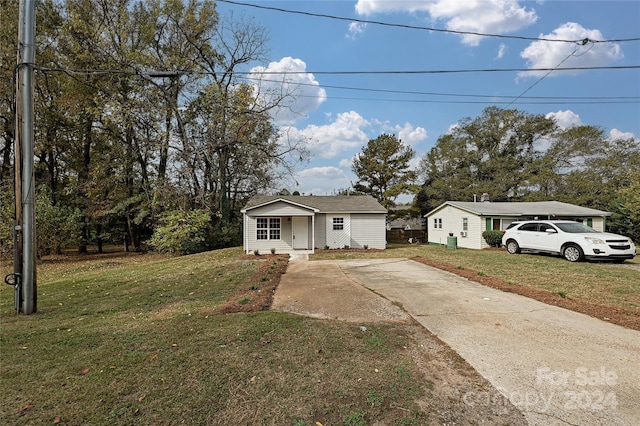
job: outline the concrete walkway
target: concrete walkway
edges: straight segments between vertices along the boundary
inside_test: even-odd
[[[295,269],[285,274],[286,280],[280,283],[284,291],[291,285],[304,286],[304,275],[319,267],[323,274],[315,274],[313,284],[316,289],[336,282],[335,277],[347,278],[351,286],[359,285],[372,291],[358,296],[364,298],[382,296],[392,302],[397,302],[414,318],[458,353],[503,394],[503,400],[497,400],[481,393],[468,393],[462,396],[467,404],[499,404],[509,400],[522,411],[531,425],[640,425],[640,332],[623,328],[588,316],[545,304],[514,294],[502,292],[407,259],[372,259],[368,260],[319,261],[295,263],[297,271],[304,272],[297,281]],[[303,296],[298,296],[297,303],[304,303]]]

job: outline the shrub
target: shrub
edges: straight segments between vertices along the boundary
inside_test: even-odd
[[[43,255],[56,253],[60,253],[62,246],[76,244],[80,235],[80,224],[82,220],[80,212],[76,209],[59,204],[54,205],[50,189],[45,186],[41,186],[37,192],[35,210],[36,208],[36,231],[38,254]]]
[[[482,233],[482,236],[490,247],[500,247],[503,234],[503,232],[499,230],[487,230]]]
[[[36,225],[36,244],[39,256],[60,252],[61,248],[67,245],[77,244],[79,236],[80,220],[79,210],[54,203],[52,197],[50,188],[43,186],[39,186],[35,197]],[[0,187],[0,258],[10,259],[13,255],[13,225],[15,210],[15,197],[13,187],[4,182]]]
[[[166,212],[160,219],[160,225],[155,231],[149,243],[157,251],[170,254],[178,254],[183,255],[197,253],[205,251],[210,248],[209,242],[211,238],[212,230],[209,212],[205,210],[194,210],[190,211],[178,210]]]

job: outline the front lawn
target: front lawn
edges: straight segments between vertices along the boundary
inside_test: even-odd
[[[263,289],[258,284],[273,279],[264,269],[265,256],[244,256],[240,249],[230,249],[177,258],[121,253],[103,255],[51,257],[38,265],[38,312],[29,316],[13,314],[13,288],[3,285],[0,289],[0,414],[3,424],[216,425],[361,425],[370,424],[413,425],[473,422],[491,424],[499,421],[499,414],[515,425],[522,416],[512,407],[471,407],[463,403],[464,391],[494,393],[494,389],[454,353],[415,324],[352,324],[272,312],[222,314],[231,304],[242,305]],[[9,263],[2,263],[2,274],[9,272]]]

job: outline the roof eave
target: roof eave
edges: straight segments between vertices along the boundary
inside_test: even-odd
[[[279,202],[283,202],[292,205],[310,210],[319,214],[320,210],[314,207],[295,202],[282,198],[278,198],[276,199],[267,201],[253,206],[247,207],[240,210],[241,213],[246,213],[247,211],[266,206]]]

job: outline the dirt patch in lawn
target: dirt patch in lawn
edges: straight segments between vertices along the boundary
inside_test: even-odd
[[[551,305],[560,307],[587,315],[631,329],[640,330],[640,317],[637,311],[628,310],[607,305],[602,305],[582,300],[571,298],[560,294],[516,284],[510,284],[500,278],[484,275],[480,275],[479,272],[468,268],[461,268],[450,264],[442,263],[423,258],[418,257],[410,259],[420,263],[453,273],[457,275],[496,289],[521,295]]]
[[[247,255],[243,259],[252,260],[257,260],[262,263],[259,269],[244,286],[243,290],[237,293],[220,308],[221,313],[256,312],[269,310],[273,301],[273,297],[282,275],[286,272],[289,259],[289,254],[271,255],[261,255],[257,256]]]

